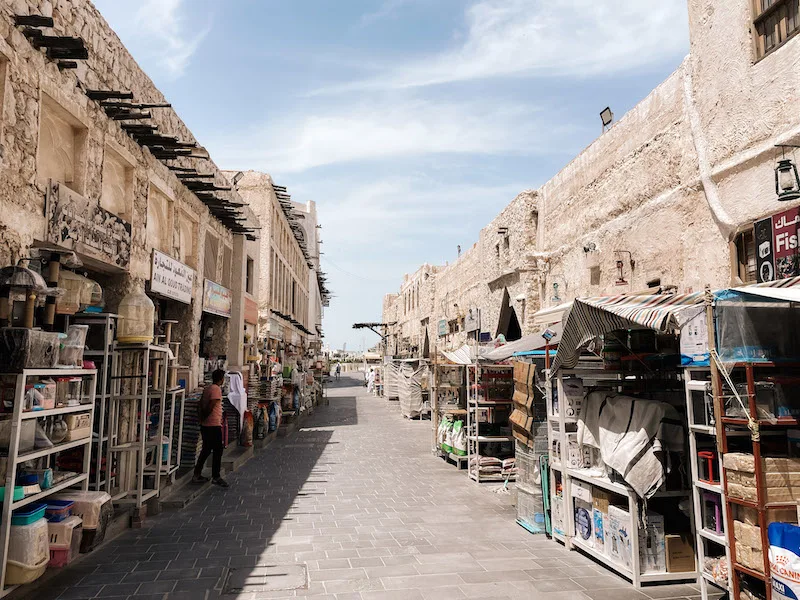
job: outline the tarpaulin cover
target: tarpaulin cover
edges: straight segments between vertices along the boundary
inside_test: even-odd
[[[471,347],[465,344],[464,346],[452,352],[442,351],[442,353],[452,364],[467,365],[474,364],[474,353]]]
[[[401,414],[408,418],[413,418],[417,417],[421,414],[423,406],[422,387],[422,378],[427,369],[425,365],[419,366],[419,364],[414,362],[398,363],[398,377],[397,375]]]
[[[800,278],[796,277],[757,285],[715,292],[715,314],[718,348],[721,359],[725,362],[795,360],[800,356],[800,337],[795,334],[800,328]]]
[[[544,349],[548,343],[542,336],[544,329],[540,332],[522,337],[520,340],[513,341],[493,349],[481,355],[481,360],[494,361],[499,361],[506,360],[516,354],[522,352],[528,352],[536,350]],[[548,328],[555,334],[548,344],[554,348],[560,342],[563,329],[562,324],[553,324]]]
[[[646,328],[664,332],[681,326],[690,315],[681,312],[704,302],[704,294],[700,292],[690,294],[676,295],[655,295],[617,296],[576,299],[564,323],[564,330],[555,359],[551,368],[555,373],[560,367],[571,368],[577,364],[582,348],[592,340],[612,331],[623,329],[639,329]]]
[[[399,379],[400,375],[399,370],[400,369],[399,364],[389,360],[385,363],[384,370],[384,396],[387,398],[399,398]]]

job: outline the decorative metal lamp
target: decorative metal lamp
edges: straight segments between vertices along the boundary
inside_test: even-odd
[[[783,157],[778,163],[775,169],[775,187],[779,202],[800,199],[800,175],[798,175],[798,170],[794,162],[790,159]]]

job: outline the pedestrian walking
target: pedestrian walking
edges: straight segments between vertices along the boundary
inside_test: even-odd
[[[340,379],[341,369],[341,363],[337,362],[335,369],[335,379],[338,380]]]
[[[226,489],[229,485],[221,476],[221,466],[223,447],[223,426],[222,387],[225,376],[225,371],[218,369],[212,373],[212,384],[205,388],[199,403],[199,414],[201,426],[202,449],[194,469],[193,483],[205,483],[209,479],[201,475],[204,465],[209,456],[212,456],[212,483]]]

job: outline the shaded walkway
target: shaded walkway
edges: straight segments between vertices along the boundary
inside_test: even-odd
[[[318,408],[299,433],[275,442],[230,477],[230,490],[211,489],[183,510],[148,520],[144,530],[130,531],[87,558],[40,595],[39,599],[126,598],[167,600],[217,598],[244,600],[305,596],[344,600],[484,598],[546,598],[554,600],[681,598],[699,594],[692,585],[634,591],[630,585],[584,557],[568,551],[541,536],[532,536],[514,523],[513,496],[494,493],[430,454],[430,421],[405,421],[387,401],[367,396],[359,375],[344,377],[329,390],[330,406]]]

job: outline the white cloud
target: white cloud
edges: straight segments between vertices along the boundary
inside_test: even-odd
[[[685,0],[482,0],[468,7],[465,12],[466,29],[454,48],[396,68],[386,75],[321,90],[317,93],[348,91],[359,89],[399,89],[490,78],[531,75],[581,77],[627,71],[683,55],[688,51],[688,20]]]
[[[280,123],[261,126],[249,132],[234,132],[228,137],[207,143],[218,161],[232,168],[250,168],[279,173],[298,172],[323,165],[437,154],[533,154],[553,148],[546,142],[567,131],[566,127],[543,123],[546,117],[534,106],[488,101],[458,102],[438,102],[426,100],[394,98],[390,100],[363,101],[358,105],[341,108],[319,108],[316,114],[297,113],[289,116]]]
[[[183,0],[142,0],[134,11],[129,3],[121,3],[116,0],[93,0],[98,8],[127,46],[147,67],[163,71],[171,78],[180,77],[189,65],[194,54],[210,31],[210,21],[203,27],[197,28],[195,21],[189,22],[189,14],[190,6]]]
[[[392,16],[404,7],[415,0],[385,0],[376,10],[362,15],[359,21],[360,26],[367,26]]]

